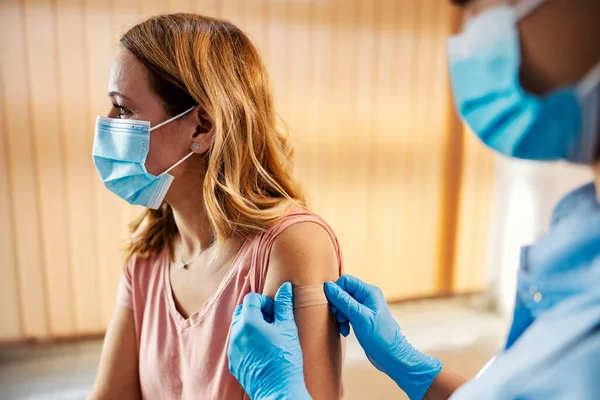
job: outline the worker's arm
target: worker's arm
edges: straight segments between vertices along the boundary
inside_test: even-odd
[[[446,400],[461,386],[467,381],[464,378],[456,374],[444,366],[434,379],[431,385],[423,397],[424,400]]]
[[[325,292],[338,322],[340,332],[347,336],[349,332],[349,324],[353,327],[356,336],[372,364],[395,381],[402,390],[406,392],[411,400],[426,399],[430,400],[447,399],[464,381],[441,367],[441,362],[435,358],[425,355],[413,347],[404,336],[398,324],[391,313],[380,289],[349,275],[344,275],[335,283],[329,282],[325,284]]]

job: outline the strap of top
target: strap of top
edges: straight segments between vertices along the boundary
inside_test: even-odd
[[[338,262],[340,276],[343,272],[343,260],[338,240],[332,228],[319,216],[303,209],[297,209],[290,213],[264,232],[260,234],[253,256],[250,271],[251,290],[254,292],[262,293],[263,291],[267,272],[271,249],[275,240],[279,234],[289,227],[299,223],[308,222],[316,223],[324,228],[328,233],[334,245],[335,250]]]

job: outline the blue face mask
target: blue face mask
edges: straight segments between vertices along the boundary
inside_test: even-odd
[[[193,107],[184,112],[161,123],[151,128],[149,121],[110,118],[101,116],[97,116],[93,149],[93,158],[96,169],[106,188],[129,203],[155,209],[160,206],[174,178],[168,173],[192,155],[192,151],[160,175],[155,176],[147,172],[145,162],[149,151],[150,139],[150,132],[180,117],[194,109]]]
[[[467,124],[487,146],[505,155],[521,159],[550,161],[560,159],[580,163],[590,163],[594,161],[600,122],[600,63],[578,84],[557,90],[544,97],[539,97],[525,91],[519,80],[521,58],[518,22],[545,0],[523,0],[515,6],[502,5],[486,11],[468,21],[462,33],[450,39],[448,43],[449,67],[454,99],[458,112]]]

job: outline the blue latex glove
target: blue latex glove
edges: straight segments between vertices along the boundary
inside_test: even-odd
[[[304,381],[302,356],[297,327],[294,319],[292,289],[291,283],[283,283],[277,292],[274,301],[268,297],[257,293],[250,293],[245,296],[243,303],[234,310],[228,348],[229,370],[237,379],[251,399],[260,400],[311,399]]]
[[[393,317],[380,289],[349,275],[344,275],[335,283],[329,282],[325,283],[325,292],[338,322],[340,332],[346,337],[349,332],[349,324],[351,324],[358,340],[372,364],[378,369],[392,378],[411,400],[422,399],[424,395],[443,366],[438,359],[425,355],[414,348],[402,334],[400,327]]]

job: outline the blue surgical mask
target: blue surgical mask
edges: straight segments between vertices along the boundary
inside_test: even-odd
[[[527,92],[520,83],[519,76],[521,57],[518,22],[545,1],[543,0],[522,0],[514,6],[502,5],[486,11],[468,21],[462,33],[449,39],[448,45],[449,67],[454,99],[458,112],[467,124],[486,145],[505,155],[522,159],[548,161],[561,159],[578,163],[590,163],[595,161],[598,133],[600,126],[600,62],[579,83],[555,90],[542,98]]]
[[[195,153],[191,152],[177,162],[160,175],[155,176],[147,172],[145,162],[149,151],[150,141],[150,132],[190,112],[194,107],[183,112],[151,128],[150,122],[146,121],[126,119],[116,119],[101,116],[97,116],[93,149],[93,158],[96,169],[106,188],[129,203],[155,209],[160,206],[174,178],[169,172]]]

